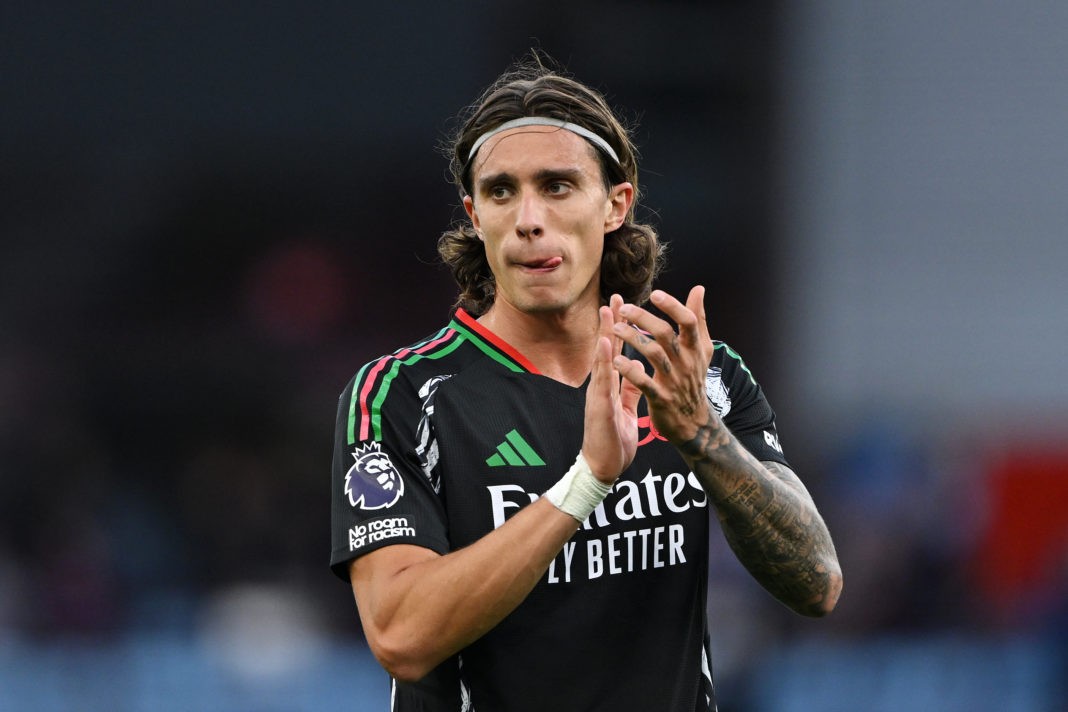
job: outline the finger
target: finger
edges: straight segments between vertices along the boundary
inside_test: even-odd
[[[612,366],[612,360],[614,356],[620,353],[622,344],[619,338],[613,332],[616,316],[611,307],[603,306],[599,309],[599,333],[595,363],[603,371],[603,375],[607,382],[606,386],[611,392],[611,399],[614,403],[618,397],[618,376]]]
[[[621,356],[617,356],[612,360],[615,369],[625,381],[638,389],[649,401],[659,400],[659,391],[655,382],[646,372],[641,362]],[[629,389],[627,398],[631,397]]]
[[[706,291],[704,285],[695,285],[691,290],[687,299],[687,306],[695,316],[697,321],[697,335],[701,343],[711,346],[711,338],[708,325],[704,302]]]
[[[671,361],[662,345],[648,334],[626,324],[618,323],[613,328],[615,334],[642,354],[658,370],[669,374],[672,369]],[[668,338],[668,344],[672,343],[672,339]]]
[[[693,295],[692,289],[685,305],[674,297],[661,290],[654,290],[651,295],[651,301],[678,325],[679,329],[678,335],[683,345],[691,348],[699,344],[700,340],[697,317],[690,307]]]
[[[623,330],[617,327],[615,333],[623,338],[646,356],[653,359],[656,355],[648,350],[653,340],[660,345],[660,357],[655,360],[658,364],[663,357],[665,349],[670,349],[673,353],[677,353],[677,340],[673,325],[668,322],[642,308],[632,304],[625,304],[620,307],[620,315],[628,322],[637,327],[640,331],[630,328]]]
[[[620,313],[620,309],[624,303],[622,296],[618,294],[614,294],[610,296],[609,305],[613,315],[613,323],[626,323]],[[624,341],[617,336],[613,338],[614,354],[621,354]]]
[[[586,414],[587,420],[592,413],[598,420],[606,417],[613,407],[613,378],[617,378],[611,363],[611,350],[609,339],[599,336],[595,348],[595,352],[589,381],[586,390]]]
[[[601,306],[598,313],[599,319],[598,332],[599,338],[608,338],[613,345],[617,338],[613,332],[613,326],[616,320],[615,312],[608,306]]]
[[[612,350],[612,339],[610,326],[606,326],[602,323],[603,327],[608,330],[608,335],[599,334],[595,350],[595,354],[591,382],[595,381],[599,384],[609,383],[613,374],[611,363],[613,355]]]
[[[625,412],[632,416],[637,417],[637,407],[642,395],[641,390],[628,380],[624,378],[621,383],[620,396],[620,400],[621,406]]]

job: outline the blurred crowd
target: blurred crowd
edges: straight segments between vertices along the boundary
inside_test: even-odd
[[[420,291],[395,288],[397,276],[417,267],[424,256],[383,243],[372,247],[329,207],[344,185],[277,203],[269,192],[225,181],[171,198],[174,210],[126,235],[89,235],[100,244],[83,268],[96,274],[76,285],[48,284],[50,276],[76,270],[68,255],[51,251],[40,233],[69,227],[44,219],[44,225],[22,225],[21,262],[36,269],[20,299],[4,303],[6,337],[0,343],[0,448],[3,452],[0,500],[0,635],[112,635],[130,627],[187,626],[201,596],[251,582],[279,584],[307,596],[341,634],[356,635],[349,595],[327,571],[329,476],[336,398],[361,361],[417,338],[446,318],[451,292],[430,299],[434,280],[448,277],[427,266]],[[423,322],[403,316],[425,299]],[[381,220],[366,219],[361,227],[382,235]],[[98,255],[112,252],[120,257],[103,265]],[[428,231],[427,247],[432,256],[435,233]],[[393,217],[397,230],[412,219]]]
[[[337,393],[363,360],[420,337],[446,318],[453,293],[446,274],[432,264],[432,218],[408,217],[408,228],[429,235],[422,255],[367,240],[339,221],[304,225],[262,197],[229,188],[193,201],[178,221],[153,228],[168,233],[151,256],[130,261],[43,321],[28,318],[33,306],[10,309],[14,335],[0,346],[0,443],[4,452],[0,491],[0,636],[10,641],[118,640],[129,634],[175,633],[240,651],[233,664],[264,673],[327,640],[362,641],[350,593],[326,570],[330,458]],[[738,565],[714,527],[710,603],[719,682],[739,700],[771,655],[812,640],[859,642],[902,636],[913,641],[959,634],[990,640],[1028,639],[1062,652],[1068,635],[1068,545],[1065,509],[1068,456],[1047,443],[1026,452],[985,450],[978,438],[933,439],[890,420],[872,420],[820,449],[804,451],[799,463],[836,539],[848,583],[838,610],[826,621],[801,620],[770,600]],[[255,224],[237,227],[227,211],[239,204]]]

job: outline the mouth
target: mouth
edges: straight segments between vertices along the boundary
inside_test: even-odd
[[[548,272],[553,270],[563,263],[563,258],[559,256],[549,257],[549,258],[519,262],[517,264],[524,270],[536,272]]]

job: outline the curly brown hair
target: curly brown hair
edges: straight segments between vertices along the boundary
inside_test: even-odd
[[[618,293],[628,302],[642,305],[648,298],[655,278],[663,265],[665,248],[652,226],[635,222],[635,211],[639,198],[637,154],[628,130],[617,118],[600,93],[546,65],[536,53],[532,59],[521,62],[500,76],[461,117],[460,127],[447,148],[452,178],[462,198],[471,194],[469,151],[479,136],[509,120],[532,116],[560,119],[582,126],[603,138],[618,154],[619,164],[601,150],[596,150],[606,189],[623,182],[630,182],[634,187],[634,200],[622,226],[606,235],[601,265],[601,299],[605,304],[611,294]],[[483,244],[470,223],[465,221],[444,232],[438,242],[439,256],[450,269],[460,289],[456,306],[477,317],[487,311],[495,299],[495,279],[487,261]]]

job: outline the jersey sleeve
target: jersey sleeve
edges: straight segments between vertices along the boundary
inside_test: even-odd
[[[420,430],[429,427],[425,406],[419,394],[386,357],[365,366],[340,395],[336,422],[331,485],[331,569],[343,580],[348,581],[347,564],[353,559],[387,545],[406,544],[424,547],[443,554],[449,550],[444,508],[427,473],[426,457],[420,457],[418,445]]]
[[[706,393],[711,403],[732,433],[758,460],[778,462],[789,467],[782,449],[775,421],[775,415],[760,386],[745,364],[740,355],[723,342],[715,342],[714,356],[706,376]]]

